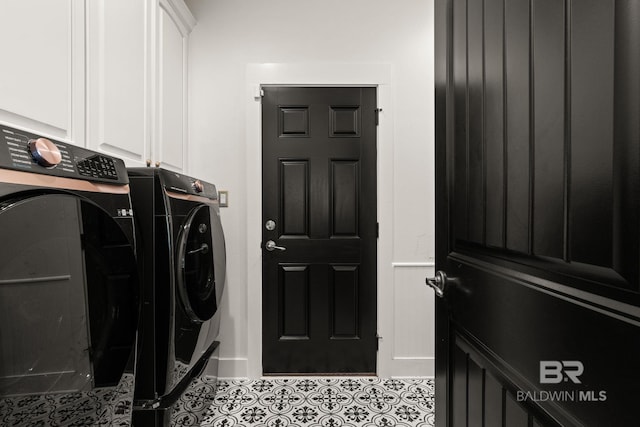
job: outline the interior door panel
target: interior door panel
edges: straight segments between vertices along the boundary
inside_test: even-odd
[[[634,425],[633,407],[640,396],[640,372],[635,366],[640,356],[640,246],[638,216],[640,205],[640,80],[640,4],[633,1],[571,1],[532,0],[498,1],[443,0],[436,2],[436,56],[437,268],[447,274],[443,293],[436,306],[437,352],[436,419],[438,425]]]
[[[263,103],[263,369],[265,374],[302,373],[328,374],[347,373],[375,374],[377,345],[376,326],[376,131],[375,122],[376,88],[266,87]]]

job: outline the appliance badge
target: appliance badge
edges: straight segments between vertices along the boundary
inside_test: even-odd
[[[117,209],[117,216],[120,217],[133,217],[133,209]]]

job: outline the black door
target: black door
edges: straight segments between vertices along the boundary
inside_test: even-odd
[[[506,0],[437,0],[436,5],[436,55],[437,267],[449,277],[439,276],[433,285],[444,286],[444,296],[436,302],[436,421],[439,426],[486,425],[526,426],[539,425],[636,425],[640,386],[639,204],[640,200],[640,2],[629,0]]]
[[[376,93],[375,88],[314,88],[266,87],[263,102],[263,368],[264,374],[287,373],[376,373],[376,127],[375,123]]]

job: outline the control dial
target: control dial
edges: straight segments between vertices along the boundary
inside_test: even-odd
[[[192,186],[195,192],[200,193],[204,190],[204,187],[200,180],[197,180],[193,182]]]
[[[44,167],[54,167],[61,162],[62,156],[57,146],[51,141],[45,138],[40,138],[36,139],[29,140],[28,147],[29,151],[35,161],[40,165]]]

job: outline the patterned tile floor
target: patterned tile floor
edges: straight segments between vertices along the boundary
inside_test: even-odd
[[[392,380],[372,377],[360,378],[347,378],[339,377],[318,379],[296,378],[265,380],[218,380],[213,404],[207,411],[206,406],[211,401],[216,384],[215,376],[194,383],[178,402],[172,425],[177,427],[196,426],[206,411],[201,427],[252,427],[257,426],[280,427],[405,427],[414,426],[425,427],[434,425],[434,385],[432,380]],[[83,427],[87,426],[126,427],[130,426],[130,406],[132,377],[124,377],[116,389],[105,389],[83,393],[17,397],[0,400],[0,426],[25,427]]]
[[[95,426],[110,427],[121,426],[128,427],[130,423],[130,408],[133,395],[133,376],[125,374],[117,387],[98,389],[86,392],[61,393],[0,398],[0,427],[78,427]]]
[[[215,400],[202,425],[208,427],[245,427],[256,426],[279,427],[406,427],[412,426],[429,427],[434,425],[434,384],[432,380],[403,380],[372,378],[336,378],[318,379],[292,379],[219,381]]]

